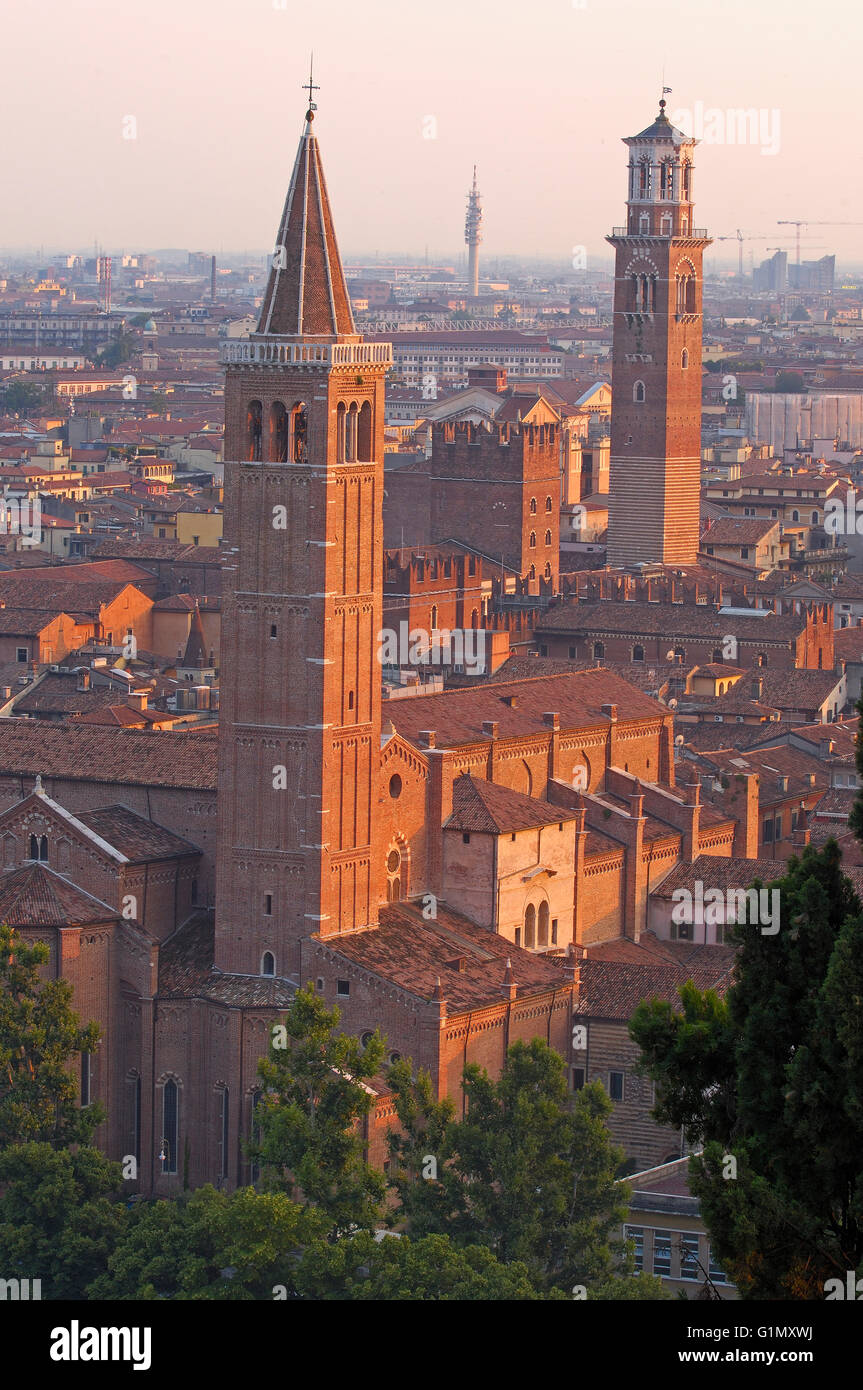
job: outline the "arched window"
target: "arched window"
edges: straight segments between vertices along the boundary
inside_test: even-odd
[[[674,173],[674,164],[673,160],[667,159],[661,162],[660,167],[660,198],[664,200],[671,200],[673,197]]]
[[[530,499],[530,504],[529,508],[531,516],[537,514],[537,500],[535,497]]]
[[[757,661],[757,665],[761,667],[766,667],[768,664],[768,657],[766,653],[762,652],[758,654]]]
[[[598,641],[593,643],[593,658],[599,660],[604,659],[604,644],[600,641]]]
[[[247,461],[261,461],[262,425],[262,404],[260,400],[251,400],[248,405],[247,414]]]
[[[682,166],[682,198],[686,201],[690,201],[691,177],[691,161],[685,160]]]
[[[545,509],[546,513],[551,513],[553,509],[553,504],[551,496],[547,496],[545,502]]]
[[[344,456],[346,462],[355,462],[357,457],[358,410],[356,403],[352,402],[346,411],[345,420],[345,451]]]
[[[649,198],[651,190],[651,169],[649,156],[645,156],[639,162],[639,173],[638,192],[639,198]]]
[[[644,662],[644,647],[641,645],[635,645],[633,648],[632,658],[633,662]]]
[[[644,381],[638,380],[633,384],[633,401],[636,403],[644,403],[646,396]]]
[[[549,547],[552,543],[552,534],[551,530],[546,530],[545,535],[545,545]]]
[[[688,349],[684,348],[681,355],[681,369],[687,369],[689,364],[689,358]]]
[[[549,943],[548,939],[549,933],[549,907],[547,902],[543,901],[539,907],[538,920],[537,941],[538,947],[546,947]]]
[[[174,1080],[168,1078],[163,1085],[162,1108],[162,1136],[159,1157],[162,1165],[161,1172],[172,1174],[177,1173],[179,1125],[178,1120],[178,1087]]]
[[[438,618],[438,609],[437,605],[432,605],[431,610],[431,621],[430,625],[432,631],[437,630],[439,625]]]
[[[40,837],[39,844],[39,860],[46,863],[48,859],[48,842],[47,837],[43,835]]]
[[[548,561],[545,566],[544,573],[544,577],[549,580],[552,576],[552,571],[551,566]]]
[[[526,909],[524,920],[524,937],[525,947],[529,949],[534,948],[536,944],[536,911],[533,904],[529,904]]]
[[[270,407],[269,420],[269,444],[268,457],[270,462],[286,462],[288,457],[288,418],[286,409],[282,401],[274,401]]]
[[[358,460],[366,462],[372,461],[373,444],[372,433],[372,408],[370,402],[365,401],[360,409],[358,420]]]
[[[535,565],[532,564],[530,567],[528,577],[530,579],[536,579],[536,570]]]
[[[795,509],[792,512],[792,522],[800,522],[800,517],[799,510]]]
[[[34,835],[31,834],[29,841],[29,859],[37,862],[39,858],[39,845],[38,838]]]
[[[529,548],[536,548],[536,532],[531,532],[529,536]]]
[[[817,511],[813,510],[811,514],[811,522],[813,525],[817,525],[819,520],[819,515]]]
[[[477,629],[479,625],[479,616],[478,611],[475,607],[471,612],[471,629]]]
[[[265,976],[275,976],[275,959],[272,952],[267,951],[262,955],[261,970],[261,974]]]
[[[300,402],[294,405],[291,414],[291,457],[293,462],[305,462],[307,457],[307,409],[304,403]]]

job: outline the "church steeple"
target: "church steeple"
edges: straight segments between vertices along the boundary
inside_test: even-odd
[[[327,339],[356,336],[356,331],[338,247],[317,139],[313,132],[314,104],[310,102],[279,227],[257,330],[258,334]]]

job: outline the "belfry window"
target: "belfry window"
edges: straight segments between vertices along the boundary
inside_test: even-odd
[[[644,403],[646,398],[644,381],[638,380],[633,384],[633,401],[636,403]]]
[[[288,418],[286,409],[283,402],[275,400],[270,407],[269,420],[269,447],[268,456],[270,462],[286,462],[288,457]]]
[[[294,405],[291,414],[291,457],[293,462],[305,462],[307,458],[307,412],[305,404],[301,402]]]
[[[262,404],[260,400],[253,400],[248,403],[247,418],[247,460],[255,462],[261,461],[262,433]]]
[[[373,455],[372,422],[372,408],[370,403],[365,401],[359,411],[358,422],[358,449],[357,456],[359,461],[367,462],[372,461]]]

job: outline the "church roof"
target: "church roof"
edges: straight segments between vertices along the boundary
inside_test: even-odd
[[[562,807],[557,807],[509,788],[463,774],[453,784],[453,810],[445,825],[446,829],[495,835],[553,824],[575,818],[572,811]]]
[[[336,238],[317,140],[312,130],[313,112],[309,111],[301,138],[277,235],[275,249],[257,331],[263,334],[323,337],[355,334],[352,312]]]
[[[117,910],[85,892],[41,863],[31,863],[0,875],[0,920],[14,927],[84,925],[108,922],[118,918]]]
[[[146,819],[120,803],[93,810],[76,812],[76,819],[121,853],[129,863],[141,863],[200,854],[198,847],[155,822]]]

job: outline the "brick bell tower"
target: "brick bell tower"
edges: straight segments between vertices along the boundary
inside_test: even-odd
[[[310,101],[281,221],[256,333],[225,347],[225,530],[215,966],[224,972],[298,976],[301,939],[375,925],[384,889],[383,851],[376,845],[373,818],[381,734],[381,684],[378,651],[382,614],[384,377],[392,358],[389,344],[366,344],[355,330],[313,123],[316,106]]]
[[[613,377],[608,548],[608,565],[626,568],[642,562],[693,563],[697,558],[699,538],[701,425],[702,269],[703,250],[711,244],[705,230],[693,226],[693,155],[696,142],[671,125],[662,99],[656,120],[638,135],[623,140],[630,152],[627,224],[607,238],[616,251],[613,346]]]

